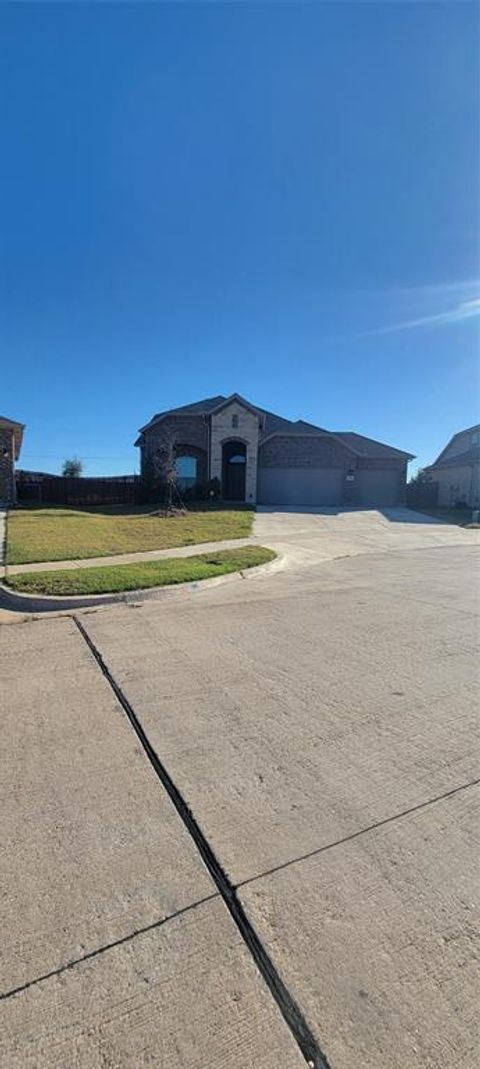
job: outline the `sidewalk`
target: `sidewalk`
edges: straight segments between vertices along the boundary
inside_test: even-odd
[[[34,572],[87,568],[100,566],[117,565],[156,560],[164,558],[177,558],[186,557],[223,550],[234,549],[257,543],[257,539],[251,538],[235,539],[196,544],[182,547],[174,547],[165,549],[90,558],[29,563],[16,565],[2,565],[0,572],[0,576]],[[0,512],[0,541],[2,537],[1,519],[2,515]]]
[[[3,631],[2,657],[6,691],[1,793],[5,892],[0,902],[2,933],[0,1064],[4,1069],[65,1069],[68,1065],[84,1069],[182,1066],[186,1069],[306,1069],[302,1055],[176,808],[146,757],[128,719],[72,620],[63,617]]]

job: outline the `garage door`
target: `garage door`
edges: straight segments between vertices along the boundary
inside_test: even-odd
[[[394,470],[369,470],[357,470],[355,485],[355,502],[360,506],[391,506],[398,503],[400,474]]]
[[[292,469],[267,468],[258,470],[258,487],[257,496],[259,504],[306,505],[336,505],[341,503],[342,497],[343,473],[342,469],[302,468]]]

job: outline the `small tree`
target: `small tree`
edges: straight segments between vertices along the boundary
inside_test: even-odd
[[[62,469],[62,476],[70,478],[77,478],[81,476],[83,469],[83,462],[78,458],[74,457],[72,458],[68,458],[64,461]]]
[[[145,458],[143,466],[143,474],[146,478],[146,483],[152,487],[153,495],[160,497],[160,493],[164,491],[164,507],[166,516],[172,516],[177,513],[186,511],[179,489],[179,476],[176,469],[176,445],[174,436],[169,430],[165,430],[157,440],[155,453],[149,458]]]
[[[148,453],[143,460],[140,481],[140,499],[144,502],[150,503],[158,500],[160,493],[160,486],[159,488],[160,479],[153,459]]]
[[[419,468],[415,475],[409,480],[409,485],[419,486],[424,485],[433,481],[432,476],[423,469]]]
[[[161,482],[165,489],[165,516],[172,515],[180,511],[185,512],[185,507],[178,489],[176,462],[177,455],[174,437],[169,432],[164,431],[163,435],[159,438],[155,458],[155,467],[159,474]]]

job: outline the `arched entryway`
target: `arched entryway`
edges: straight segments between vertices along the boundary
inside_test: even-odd
[[[224,499],[230,501],[245,501],[246,483],[246,444],[238,440],[229,440],[223,444],[222,453],[222,490]]]

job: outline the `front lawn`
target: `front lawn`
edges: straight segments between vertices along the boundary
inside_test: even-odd
[[[237,510],[208,508],[169,518],[152,514],[152,505],[144,508],[133,507],[121,508],[20,508],[9,512],[7,527],[7,563],[12,564],[85,558],[176,547],[201,543],[248,537],[251,532],[254,512],[249,509]]]
[[[273,560],[277,554],[263,547],[248,546],[234,550],[229,550],[183,558],[174,558],[123,565],[112,565],[100,567],[28,573],[8,576],[4,581],[14,590],[35,594],[52,595],[75,595],[120,592],[197,581],[253,567]]]

